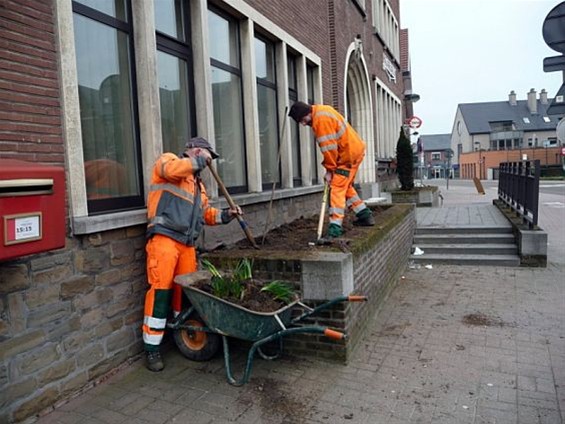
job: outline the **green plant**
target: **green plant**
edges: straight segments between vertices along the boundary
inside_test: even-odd
[[[289,284],[281,281],[275,280],[264,286],[261,290],[270,293],[274,299],[282,301],[286,303],[290,303],[294,299],[295,293],[293,287]]]
[[[252,279],[252,264],[248,259],[244,258],[239,262],[230,276],[222,276],[215,266],[206,259],[201,260],[203,266],[212,274],[211,281],[212,294],[217,297],[225,299],[231,297],[238,299],[244,298],[245,290],[245,281]]]
[[[402,190],[407,191],[412,190],[414,186],[413,167],[413,151],[409,140],[402,127],[400,130],[400,135],[398,140],[396,149],[397,163],[397,171]]]

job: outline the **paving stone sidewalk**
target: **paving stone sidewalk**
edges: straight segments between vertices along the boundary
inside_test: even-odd
[[[255,359],[250,383],[240,388],[227,385],[222,357],[203,363],[187,361],[173,348],[165,354],[167,367],[163,373],[149,373],[138,360],[104,382],[39,419],[38,423],[187,423],[196,424],[219,423],[311,424],[330,423],[404,424],[411,423],[493,423],[554,424],[563,423],[565,415],[565,266],[562,256],[550,256],[548,268],[519,268],[464,266],[436,266],[432,269],[408,269],[382,310],[372,322],[352,361],[347,365],[316,361],[306,358],[285,358],[272,362]],[[561,233],[550,234],[550,255],[562,252]],[[547,222],[556,227],[561,215],[550,215]],[[243,355],[235,357],[234,370],[241,370]]]

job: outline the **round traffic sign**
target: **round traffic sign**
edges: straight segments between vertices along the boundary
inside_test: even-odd
[[[422,125],[422,121],[419,117],[415,116],[413,116],[407,119],[407,123],[409,126],[409,127],[414,129],[418,128]]]
[[[557,138],[561,144],[565,144],[565,118],[564,118],[560,120],[556,128],[556,132]]]

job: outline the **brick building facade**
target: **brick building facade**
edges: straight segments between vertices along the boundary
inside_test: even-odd
[[[142,305],[145,288],[145,199],[152,163],[164,149],[179,152],[188,136],[209,137],[223,156],[216,166],[237,203],[244,208],[249,225],[257,237],[265,226],[272,184],[277,190],[272,222],[281,224],[318,211],[323,171],[308,129],[283,123],[285,109],[295,100],[330,103],[345,115],[367,142],[367,156],[358,178],[367,187],[377,187],[376,162],[393,157],[398,130],[404,120],[402,103],[404,88],[399,66],[399,0],[313,0],[308,2],[247,0],[164,2],[95,2],[63,0],[5,0],[0,3],[0,160],[14,159],[63,167],[66,175],[66,248],[0,262],[0,422],[20,421],[90,385],[141,352]],[[233,222],[229,227],[208,228],[199,243],[205,248],[244,237]],[[205,179],[215,207],[227,206],[209,175]]]

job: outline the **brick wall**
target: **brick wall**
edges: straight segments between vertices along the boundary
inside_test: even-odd
[[[3,0],[0,6],[0,158],[10,158],[56,165],[64,165],[64,154],[62,134],[57,61],[52,5],[52,1],[36,0]]]
[[[498,168],[501,162],[518,162],[522,160],[522,155],[527,155],[528,160],[540,160],[540,166],[560,164],[561,158],[560,154],[561,150],[560,145],[559,147],[516,149],[512,150],[490,151],[482,151],[466,153],[462,154],[459,159],[460,163],[460,177],[463,179],[470,179],[474,177],[485,179],[488,177],[488,169]],[[481,158],[484,158],[484,162],[481,162]]]
[[[145,226],[140,226],[68,240],[68,248],[2,263],[0,275],[0,412],[0,422],[17,421],[34,414],[94,382],[141,351],[140,332],[142,316],[142,301],[146,284],[144,260]]]

